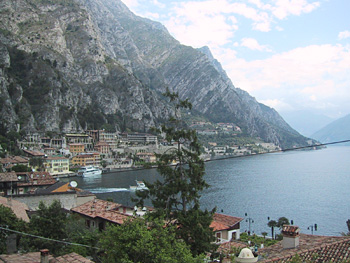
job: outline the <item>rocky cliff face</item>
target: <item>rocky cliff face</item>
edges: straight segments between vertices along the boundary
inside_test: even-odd
[[[197,50],[187,46],[180,45],[161,24],[135,16],[120,0],[15,0],[0,2],[1,17],[0,44],[0,79],[1,119],[4,124],[13,129],[19,124],[23,129],[32,130],[77,131],[88,128],[99,128],[106,122],[121,130],[127,128],[142,131],[160,123],[172,112],[161,94],[167,87],[179,93],[182,98],[189,98],[196,110],[215,122],[233,122],[240,126],[248,134],[284,146],[295,144],[304,144],[306,139],[290,128],[274,110],[259,103],[246,92],[236,89],[220,65],[211,55],[208,48]]]

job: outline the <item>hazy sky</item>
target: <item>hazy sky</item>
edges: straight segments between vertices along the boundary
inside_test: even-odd
[[[350,0],[205,0],[188,1],[182,0],[121,0],[136,14],[160,22],[165,25],[172,35],[183,44],[195,47],[208,46],[217,60],[221,63],[235,86],[247,91],[259,101],[274,108],[280,112],[306,109],[318,111],[334,118],[350,114]]]

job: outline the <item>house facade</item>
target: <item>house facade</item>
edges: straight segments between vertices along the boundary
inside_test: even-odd
[[[48,157],[44,159],[44,163],[45,171],[50,173],[50,174],[55,176],[60,175],[68,174],[70,173],[69,168],[69,159],[64,157]]]
[[[215,213],[213,217],[213,221],[210,226],[213,230],[215,232],[216,242],[218,243],[222,243],[227,242],[233,240],[239,240],[240,238],[240,222],[244,219],[239,217],[235,217],[227,215]]]

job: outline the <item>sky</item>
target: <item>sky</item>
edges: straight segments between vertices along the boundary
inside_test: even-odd
[[[186,0],[122,0],[134,14],[162,23],[168,30],[171,35],[183,44],[196,48],[208,46],[216,59],[220,62],[235,86],[247,91],[260,102],[272,107],[281,113],[304,110],[334,118],[340,118],[350,113],[350,0]]]

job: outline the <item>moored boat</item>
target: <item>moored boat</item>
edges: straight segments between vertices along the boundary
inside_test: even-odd
[[[86,167],[81,167],[78,171],[78,176],[87,177],[97,176],[102,174],[102,170],[100,168],[93,166],[84,166]]]

